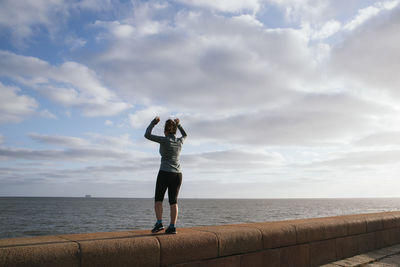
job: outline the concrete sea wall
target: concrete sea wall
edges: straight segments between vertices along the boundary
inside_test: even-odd
[[[75,234],[26,238],[0,239],[0,266],[38,266],[42,267],[51,266],[65,267],[94,266],[121,266],[156,267],[161,266],[186,267],[247,266],[251,267],[264,266],[292,266],[297,267],[308,266],[317,266],[362,253],[400,243],[400,212],[387,212],[382,213],[351,215],[334,217],[272,222],[214,226],[187,228],[179,228],[177,235],[158,234],[154,235],[149,234],[149,230],[101,233]]]

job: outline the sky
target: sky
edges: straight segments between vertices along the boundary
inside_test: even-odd
[[[179,118],[188,135],[181,154],[183,177],[180,198],[308,198],[399,197],[400,149],[400,0],[371,1],[367,0],[178,0],[161,1],[113,0],[35,0],[1,0],[0,5],[0,196],[30,196],[81,197],[87,194],[97,197],[152,198],[160,160],[158,145],[143,138],[146,127],[155,116],[160,116],[162,121],[153,131],[161,136],[164,121],[169,118]]]

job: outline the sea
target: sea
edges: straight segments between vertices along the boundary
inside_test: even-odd
[[[0,238],[26,237],[75,233],[105,232],[122,231],[142,229],[151,229],[155,222],[154,199],[130,198],[101,198],[89,197],[85,198],[21,197],[0,197]],[[292,219],[311,218],[352,214],[392,211],[400,211],[400,198],[381,198],[359,199],[179,199],[179,215],[177,227],[187,227],[255,222],[277,221]],[[169,210],[168,201],[164,201],[164,211],[163,220],[169,224]]]

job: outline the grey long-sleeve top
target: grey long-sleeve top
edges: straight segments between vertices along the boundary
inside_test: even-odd
[[[184,130],[181,125],[177,126],[182,136],[183,137],[177,138],[175,135],[171,134],[167,136],[158,136],[151,133],[153,128],[157,123],[153,120],[147,128],[144,137],[152,141],[159,143],[160,147],[159,151],[161,156],[160,170],[177,173],[181,172],[179,157],[182,147],[184,141],[187,136],[186,132]]]

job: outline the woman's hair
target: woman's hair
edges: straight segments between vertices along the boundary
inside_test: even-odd
[[[177,129],[177,125],[176,125],[175,121],[171,120],[173,119],[168,119],[165,123],[164,132],[168,134],[176,134]]]

